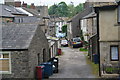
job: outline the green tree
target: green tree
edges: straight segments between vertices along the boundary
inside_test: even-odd
[[[53,5],[49,7],[51,8],[48,9],[49,15],[57,15],[58,9],[58,5],[56,4]]]
[[[48,9],[49,15],[54,15],[62,17],[67,17],[68,15],[68,7],[66,3],[64,2],[60,2],[59,4],[55,4],[49,7],[51,8]]]
[[[67,25],[63,25],[65,26],[62,26],[62,33],[66,33],[66,37],[67,35]]]
[[[75,8],[73,2],[71,2],[68,6],[68,14],[69,12],[68,16],[70,17],[73,17],[75,14]]]
[[[64,2],[60,2],[58,5],[58,9],[59,15],[60,17],[64,17],[68,16],[68,7],[66,3]]]
[[[81,3],[75,7],[72,1],[68,6],[65,2],[60,2],[59,4],[55,4],[49,7],[51,8],[48,9],[49,15],[53,15],[61,17],[72,17],[76,15],[78,13],[83,10],[83,4]]]
[[[75,7],[75,10],[76,14],[83,10],[83,4],[81,3]]]
[[[83,31],[81,29],[80,33],[80,37],[83,42],[84,40]]]

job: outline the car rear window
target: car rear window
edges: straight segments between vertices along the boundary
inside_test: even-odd
[[[78,38],[72,40],[75,42],[80,42],[80,39],[76,39]]]
[[[62,42],[67,42],[67,40],[62,40]]]

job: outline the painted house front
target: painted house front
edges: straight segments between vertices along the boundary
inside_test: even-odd
[[[100,66],[101,74],[102,76],[113,77],[118,76],[119,70],[119,68],[114,68],[116,67],[120,67],[119,65],[120,59],[119,60],[120,54],[120,37],[119,32],[120,34],[120,28],[119,21],[120,15],[119,17],[120,12],[119,3],[117,6],[117,4],[115,5],[108,5],[97,7],[96,8],[97,12],[97,16],[98,20],[97,21],[99,25],[98,24],[99,36],[99,42],[100,58]]]

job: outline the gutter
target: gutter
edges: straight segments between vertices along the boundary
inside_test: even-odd
[[[0,51],[27,51],[29,49],[0,49]]]
[[[89,40],[95,36],[97,35],[97,33],[93,35],[89,38]]]
[[[73,20],[69,20],[69,21],[66,22],[68,23],[73,22],[71,21]]]

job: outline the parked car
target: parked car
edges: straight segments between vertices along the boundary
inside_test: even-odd
[[[71,45],[73,48],[78,47],[83,47],[83,41],[78,37],[71,39]]]
[[[61,46],[68,46],[68,41],[66,40],[61,40]]]

